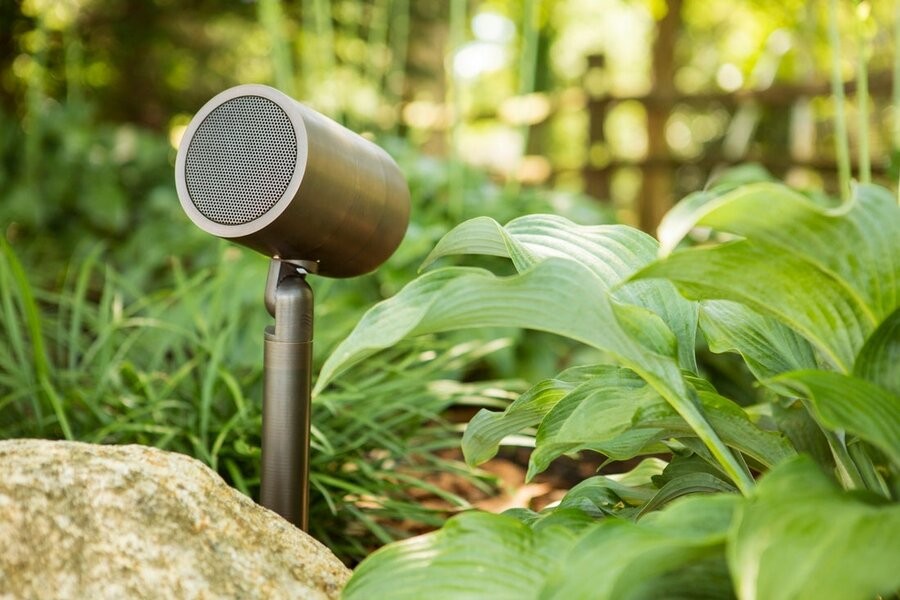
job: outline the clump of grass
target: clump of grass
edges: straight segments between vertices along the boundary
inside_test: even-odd
[[[171,286],[147,292],[133,287],[105,263],[99,246],[72,263],[56,292],[35,287],[7,241],[0,241],[0,438],[30,437],[75,439],[96,443],[140,443],[195,456],[215,469],[244,494],[258,494],[262,382],[262,330],[268,319],[256,289],[264,277],[264,262],[231,249],[223,252],[219,265],[192,272],[173,260]],[[378,546],[415,530],[440,525],[450,512],[467,506],[466,499],[438,489],[428,478],[436,471],[447,472],[485,490],[490,485],[441,451],[459,445],[459,430],[440,416],[448,405],[473,399],[490,403],[489,383],[464,385],[456,381],[474,363],[503,344],[455,344],[449,341],[419,340],[366,362],[313,400],[312,534],[329,544],[345,561],[354,562]],[[424,493],[441,500],[440,508],[424,508],[420,502]]]

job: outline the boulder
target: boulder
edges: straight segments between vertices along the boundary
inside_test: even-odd
[[[215,472],[196,460],[183,455],[141,446],[109,446],[42,440],[0,440],[0,599],[15,598],[154,598],[337,598],[351,572],[322,544],[228,486]]]

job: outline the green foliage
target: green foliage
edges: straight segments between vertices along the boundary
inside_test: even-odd
[[[485,270],[453,266],[426,271],[392,298],[372,308],[324,364],[319,390],[346,367],[413,335],[504,324],[552,332],[604,351],[605,363],[574,368],[539,383],[500,413],[483,410],[470,421],[462,442],[467,461],[474,466],[492,457],[508,435],[530,433],[536,438],[528,475],[533,476],[562,454],[590,450],[619,461],[649,456],[628,474],[593,477],[571,490],[558,506],[539,514],[518,510],[504,516],[467,514],[450,521],[440,532],[383,549],[362,564],[346,589],[347,597],[475,597],[489,589],[491,597],[629,598],[654,597],[864,597],[897,591],[900,579],[890,565],[898,553],[897,534],[878,531],[876,522],[893,531],[898,519],[900,400],[896,392],[896,323],[900,292],[900,209],[886,189],[858,186],[852,199],[838,206],[823,205],[774,182],[714,188],[675,208],[664,222],[659,249],[651,238],[622,226],[579,227],[562,218],[538,215],[516,219],[504,226],[484,217],[463,223],[438,243],[425,265],[445,255],[471,253],[508,258],[518,273],[502,277]],[[712,351],[739,354],[765,391],[757,405],[741,406],[721,394],[698,373],[692,350],[699,330]],[[696,227],[712,228],[720,240],[697,247],[679,247]],[[708,587],[692,587],[699,576]]]
[[[747,499],[731,494],[693,495],[636,521],[609,518],[593,522],[577,509],[562,508],[538,518],[521,520],[513,516],[469,512],[451,519],[439,532],[387,546],[362,563],[344,591],[344,598],[536,598],[727,598],[758,599],[781,598],[870,598],[895,591],[900,582],[894,561],[900,549],[900,506],[875,503],[838,489],[810,460],[798,458],[785,462],[765,477]],[[733,591],[729,571],[736,584]]]
[[[752,497],[743,503],[728,544],[728,562],[739,597],[749,599],[821,598],[864,599],[895,593],[900,587],[900,576],[896,568],[896,558],[900,553],[900,505],[842,491],[807,459],[798,459],[785,464],[762,480]]]
[[[262,332],[267,320],[258,288],[265,275],[265,260],[228,249],[216,267],[188,274],[177,261],[171,266],[173,287],[161,287],[150,293],[134,287],[104,263],[100,246],[74,260],[59,293],[38,288],[6,241],[0,240],[0,397],[0,438],[29,437],[74,439],[96,443],[140,443],[192,455],[204,461],[244,493],[254,497],[258,493],[262,386]],[[441,452],[458,444],[459,433],[440,416],[445,407],[463,400],[494,403],[489,383],[460,384],[455,381],[484,356],[508,344],[503,339],[490,344],[423,340],[405,344],[345,375],[313,401],[311,531],[348,561],[358,560],[379,545],[406,535],[408,526],[433,527],[443,522],[448,512],[468,505],[468,501],[436,487],[431,480],[436,471],[455,474],[462,480],[488,491],[490,484]],[[331,293],[322,323],[334,322],[327,315],[341,306],[341,297]],[[443,501],[444,510],[422,507],[423,494]],[[323,344],[328,342],[328,327],[321,330]]]
[[[48,102],[42,111],[39,137],[0,109],[0,127],[8,136],[0,136],[0,194],[3,198],[2,221],[4,233],[16,246],[26,264],[40,266],[41,283],[52,278],[74,249],[101,240],[115,249],[117,263],[129,265],[128,276],[133,282],[145,279],[161,266],[171,253],[187,256],[195,252],[202,237],[191,231],[176,237],[169,234],[183,219],[171,207],[178,202],[171,184],[170,146],[161,137],[133,126],[97,125],[88,107],[80,103],[59,105]],[[39,143],[39,160],[30,161],[27,154],[17,151],[30,140]]]

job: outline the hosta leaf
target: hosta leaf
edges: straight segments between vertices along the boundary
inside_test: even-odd
[[[587,532],[548,579],[540,597],[559,599],[583,598],[606,599],[628,598],[649,586],[654,580],[683,567],[715,556],[722,552],[723,543],[738,496],[734,495],[713,496],[684,498],[662,511],[651,514],[637,524],[615,519],[607,519],[599,526]],[[666,590],[660,590],[657,597],[668,597]]]
[[[745,410],[730,400],[712,392],[700,389],[697,393],[704,414],[719,436],[727,445],[752,457],[769,468],[796,453],[782,433],[763,430],[751,421]],[[633,403],[634,411],[627,436],[639,431],[653,432],[653,439],[678,438],[694,435],[693,429],[657,394]],[[593,431],[593,444],[580,443],[577,448],[599,448],[603,440],[608,444],[618,441],[615,437],[605,440],[609,430],[606,424],[596,424],[604,419],[599,415],[592,419],[583,416],[591,414],[592,407],[588,406],[581,414],[584,422],[575,426],[587,431]],[[560,433],[552,438],[547,431],[546,437],[542,437],[540,429],[535,451],[532,455],[532,461],[538,456],[544,461],[548,461],[552,442],[564,443],[566,439],[576,439],[556,426]],[[565,397],[548,416],[565,405]],[[541,450],[542,442],[547,444],[547,450]],[[604,407],[598,406],[598,414]],[[564,451],[571,451],[577,449],[573,447]],[[560,455],[560,450],[552,458]],[[529,464],[529,472],[534,468]]]
[[[788,373],[767,381],[769,385],[788,390],[799,396],[808,398],[822,424],[831,429],[842,430],[860,437],[884,451],[895,464],[900,466],[900,397],[876,385],[853,376],[830,372],[809,370]]]
[[[380,303],[368,311],[354,330],[335,350],[322,368],[316,390],[321,390],[337,372],[408,336],[465,328],[502,326],[536,329],[568,337],[608,352],[655,388],[677,411],[703,441],[723,467],[742,489],[750,488],[752,482],[709,425],[692,399],[693,393],[685,384],[676,360],[650,351],[622,328],[615,314],[609,294],[609,286],[580,263],[558,258],[548,258],[518,275],[502,278],[480,269],[462,268],[446,268],[426,273],[401,290],[396,296]]]
[[[463,439],[463,450],[470,464],[479,464],[495,455],[498,447],[504,437],[539,424],[534,451],[530,458],[527,478],[531,479],[562,454],[586,449],[596,451],[616,460],[624,460],[643,454],[666,451],[664,447],[653,443],[660,439],[693,435],[692,429],[664,399],[661,395],[631,370],[608,365],[567,371],[567,381],[551,380],[542,382],[524,394],[500,414],[483,410],[470,422]],[[732,402],[707,390],[700,390],[699,395],[706,416],[726,444],[742,451],[769,467],[794,453],[789,444],[778,432],[763,431],[751,422],[744,410]]]
[[[657,458],[645,458],[630,470],[622,473],[595,476],[584,480],[571,489],[560,502],[559,508],[578,508],[590,514],[600,514],[617,512],[625,505],[634,507],[644,503],[655,493],[655,487],[652,483],[653,478],[661,474],[667,466],[665,462]]]
[[[578,531],[595,524],[595,517],[577,508],[556,508],[539,513],[527,508],[513,508],[505,511],[501,514],[516,518],[536,531],[544,528],[561,526],[574,532]]]
[[[709,417],[716,431],[725,439],[727,444],[733,447],[767,467],[771,467],[797,453],[786,438],[781,432],[764,430],[751,420],[747,412],[734,402],[715,393],[701,390],[698,395],[705,412]]]
[[[673,281],[687,297],[700,300],[725,299],[745,304],[757,312],[772,316],[801,334],[843,371],[849,372],[857,352],[876,324],[868,308],[860,302],[858,297],[848,293],[845,285],[831,274],[817,268],[797,255],[778,252],[745,240],[713,247],[693,248],[677,252],[637,273],[634,277],[643,278],[663,277]]]
[[[617,513],[627,506],[638,507],[652,498],[656,491],[649,480],[643,485],[629,485],[619,481],[610,476],[595,476],[582,481],[566,493],[559,505],[560,509],[576,508],[588,514],[598,516]]]
[[[802,403],[797,401],[786,404],[777,401],[771,404],[773,417],[779,430],[790,440],[791,445],[797,452],[809,455],[821,466],[829,468],[834,468],[834,458],[826,438],[821,427]]]
[[[669,259],[644,270],[638,277],[666,277],[676,282],[690,298],[735,300],[746,304],[756,311],[775,317],[807,338],[841,370],[848,373],[864,341],[882,319],[896,309],[900,300],[900,208],[887,190],[874,186],[859,186],[852,201],[838,208],[826,208],[783,186],[767,183],[746,186],[707,203],[694,203],[673,209],[661,234],[664,251],[670,251],[692,227],[700,225],[743,236],[748,241],[714,248],[676,252]]]
[[[692,429],[664,399],[661,395],[631,370],[608,365],[568,371],[568,381],[548,380],[532,388],[500,414],[483,410],[470,422],[463,439],[463,450],[470,464],[479,464],[495,455],[498,447],[504,437],[539,424],[534,450],[529,461],[528,480],[544,470],[561,454],[587,449],[602,453],[615,460],[625,460],[642,454],[664,452],[665,448],[655,442],[662,439],[695,435]],[[780,433],[758,429],[741,407],[709,390],[701,389],[698,393],[706,417],[726,444],[742,451],[766,466],[771,466],[795,452]],[[583,377],[582,383],[576,385],[576,377]]]
[[[900,396],[900,307],[884,320],[866,342],[856,359],[853,370],[853,375],[877,384]]]
[[[731,600],[735,598],[727,565],[724,556],[714,555],[707,558],[697,560],[690,564],[681,566],[659,577],[649,580],[631,593],[628,600],[658,600],[662,598],[669,600]]]
[[[675,336],[660,317],[648,309],[637,305],[614,302],[612,307],[620,325],[632,338],[639,341],[647,348],[656,353],[669,356],[678,356],[678,342]]]
[[[596,374],[616,368],[608,366],[593,366],[568,369],[555,378],[541,381],[520,396],[501,413],[482,409],[474,416],[465,429],[461,445],[466,462],[471,466],[476,466],[494,457],[503,439],[530,427],[536,427],[557,402],[567,393]]]
[[[374,553],[358,566],[341,595],[345,600],[383,598],[399,600],[488,598],[515,599],[536,598],[549,572],[574,543],[578,534],[562,527],[547,527],[537,532],[513,517],[476,512],[468,512],[451,519],[437,532],[388,545]]]
[[[684,499],[636,524],[618,519],[606,519],[598,524],[585,526],[583,520],[567,518],[560,522],[538,518],[533,528],[510,516],[471,512],[454,517],[439,531],[386,546],[369,557],[358,567],[342,594],[348,599],[361,598],[431,599],[500,598],[530,599],[545,598],[622,598],[643,590],[657,577],[663,577],[684,566],[719,555],[733,513],[735,496]]]
[[[838,279],[866,310],[874,321],[880,321],[900,304],[900,207],[891,193],[882,187],[869,185],[857,186],[851,201],[836,208],[824,207],[783,185],[772,183],[758,183],[744,186],[700,207],[676,208],[670,213],[665,230],[660,232],[664,251],[669,251],[693,227],[699,225],[739,235],[769,248],[800,257]]]
[[[897,568],[897,558],[900,554],[900,505],[875,506],[866,504],[853,495],[840,490],[806,457],[799,457],[779,466],[763,478],[752,497],[740,511],[728,545],[728,562],[741,600],[813,600],[866,600],[882,594],[889,595],[900,589],[900,572]]]
[[[506,231],[497,221],[488,217],[477,217],[464,222],[453,229],[441,239],[424,261],[420,268],[420,272],[425,269],[435,261],[445,256],[466,254],[496,256],[509,258],[517,257],[518,252],[526,251]],[[533,258],[527,256],[514,259],[514,263],[524,265],[532,264]]]
[[[550,410],[541,423],[537,433],[535,449],[531,456],[527,475],[529,479],[546,468],[552,460],[564,453],[584,449],[597,451],[617,460],[632,458],[659,435],[659,429],[633,429],[632,425],[635,415],[641,408],[659,404],[669,407],[658,393],[631,370],[619,368],[606,370],[591,380],[570,391]]]
[[[656,259],[658,243],[651,237],[633,228],[620,225],[580,226],[556,215],[529,215],[513,220],[505,226],[484,217],[465,222],[447,234],[425,261],[426,266],[441,257],[453,254],[481,254],[509,257],[519,272],[523,272],[538,262],[553,257],[577,262],[585,266],[610,287],[620,284],[639,268]],[[674,333],[679,345],[679,358],[682,368],[696,372],[694,349],[697,319],[697,306],[679,297],[669,282],[655,281],[633,282],[614,291],[614,297],[619,301],[644,307],[656,313]]]
[[[681,475],[666,482],[647,503],[642,506],[637,516],[639,517],[654,510],[682,496],[699,493],[736,492],[736,488],[726,482],[722,478],[706,472],[695,472]]]
[[[526,270],[541,260],[553,257],[577,262],[587,267],[601,280],[611,286],[623,281],[639,267],[655,259],[658,246],[653,238],[638,230],[620,225],[581,226],[556,215],[529,215],[512,220],[504,227],[492,219],[482,217],[470,220],[456,227],[443,238],[424,262],[424,267],[441,257],[452,254],[484,254],[509,257],[519,272]]]
[[[673,479],[697,472],[707,473],[721,478],[721,472],[701,457],[692,453],[676,453],[667,464],[662,472],[652,477],[652,482],[658,489]]]
[[[459,267],[440,269],[426,273],[407,285],[395,296],[376,305],[365,314],[355,329],[334,351],[321,370],[316,389],[321,389],[337,372],[406,337],[427,333],[477,327],[523,327],[556,333],[633,360],[641,360],[646,351],[621,329],[608,300],[608,286],[598,279],[585,267],[575,262],[559,259],[551,259],[542,262],[521,274],[510,277],[499,277],[480,269]],[[657,361],[661,370],[670,370],[676,366],[661,356]]]
[[[764,316],[742,304],[723,300],[708,300],[700,303],[700,325],[710,349],[715,353],[734,352],[741,354],[753,374],[759,379],[766,379],[788,371],[817,368],[813,349],[806,340],[773,318]]]

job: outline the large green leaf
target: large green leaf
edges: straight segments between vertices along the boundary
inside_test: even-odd
[[[622,283],[639,268],[655,260],[659,245],[652,237],[636,229],[620,225],[581,226],[555,215],[527,215],[514,220],[504,226],[486,217],[472,219],[455,228],[444,237],[425,261],[426,266],[441,257],[454,254],[481,254],[509,257],[518,271],[523,272],[538,262],[553,257],[577,262],[587,267],[602,281],[612,288]],[[619,287],[613,291],[613,297],[624,303],[645,307],[658,315],[673,332],[678,342],[679,358],[682,368],[697,372],[694,350],[697,320],[697,306],[681,298],[667,281],[641,281]]]
[[[680,379],[680,373],[676,376],[677,366],[671,358],[651,354],[620,327],[609,300],[609,286],[594,276],[587,268],[576,262],[555,258],[543,261],[521,274],[509,277],[499,277],[480,269],[459,267],[440,269],[426,273],[407,285],[395,296],[376,305],[365,314],[355,329],[334,351],[321,370],[316,387],[319,391],[340,371],[384,348],[391,346],[403,338],[428,333],[458,329],[501,326],[530,328],[558,334],[610,352],[630,362],[649,361],[648,367],[665,378]]]
[[[781,185],[763,183],[743,187],[711,201],[674,208],[660,233],[664,251],[669,252],[695,226],[709,227],[741,236],[747,240],[717,247],[681,251],[637,274],[637,278],[664,277],[674,281],[689,298],[734,300],[781,321],[808,339],[839,369],[848,373],[864,341],[880,322],[897,307],[900,296],[900,208],[886,189],[873,186],[859,186],[852,202],[836,208],[826,208]]]
[[[735,495],[715,495],[684,498],[664,510],[650,514],[637,524],[608,518],[599,526],[589,530],[562,561],[560,567],[552,572],[541,592],[540,598],[568,599],[577,598],[612,599],[629,598],[638,593],[647,596],[649,589],[654,589],[653,597],[662,598],[669,597],[669,591],[661,586],[667,579],[666,575],[721,553],[726,532],[731,523],[732,513],[739,497]]]
[[[733,591],[725,557],[716,554],[679,567],[648,581],[630,593],[629,600],[658,600],[662,598],[669,600],[732,600],[736,597]]]
[[[612,368],[567,393],[549,412],[542,421],[536,436],[535,449],[530,458],[527,478],[530,479],[547,468],[550,462],[564,453],[585,449],[594,450],[616,460],[626,460],[638,455],[666,451],[659,445],[647,447],[659,438],[660,429],[633,427],[634,416],[643,408],[659,404],[671,408],[656,391],[632,371],[620,368]]]
[[[614,369],[610,368],[593,379],[569,391],[550,408],[540,424],[528,471],[529,478],[546,469],[551,461],[565,453],[586,449],[602,453],[616,460],[625,460],[635,456],[664,450],[653,443],[659,440],[695,435],[693,430],[669,404],[650,386],[628,369]],[[770,467],[795,453],[785,437],[777,432],[762,430],[752,422],[743,408],[716,393],[701,389],[697,393],[703,413],[725,444],[751,456],[764,466]]]
[[[691,428],[659,393],[629,369],[602,365],[571,369],[556,379],[543,381],[524,394],[502,412],[480,411],[467,427],[463,439],[462,448],[469,464],[479,464],[494,456],[504,437],[538,425],[535,449],[531,456],[527,478],[532,478],[562,454],[587,449],[597,451],[617,460],[624,460],[643,454],[667,451],[657,440],[695,435]],[[698,393],[704,414],[726,444],[747,454],[766,466],[771,466],[795,453],[786,439],[777,432],[763,430],[756,426],[741,407],[709,390],[700,389]]]
[[[833,600],[867,600],[880,594],[889,595],[900,589],[900,570],[896,567],[900,552],[900,505],[875,506],[867,504],[852,494],[840,491],[807,457],[798,457],[777,467],[761,481],[754,494],[738,512],[737,525],[732,531],[728,546],[728,562],[741,600]]]
[[[806,398],[812,403],[815,412],[822,424],[831,429],[845,431],[860,437],[878,447],[888,455],[895,465],[900,466],[900,397],[876,385],[853,376],[831,372],[807,370],[787,373],[768,381],[769,385],[784,389]]]
[[[772,316],[802,335],[816,347],[839,369],[849,372],[857,353],[876,324],[868,309],[833,275],[819,269],[798,255],[785,253],[745,240],[712,247],[694,248],[677,252],[637,273],[638,278],[662,277],[673,281],[687,297],[700,300],[723,299],[745,304],[757,312]]]
[[[813,349],[806,340],[773,318],[764,316],[739,303],[722,300],[708,300],[700,303],[700,326],[711,350],[716,353],[735,352],[741,354],[753,374],[759,379],[766,379],[788,371],[804,369],[813,369],[817,367]]]
[[[853,369],[853,374],[881,386],[900,396],[900,307],[885,319],[866,342],[856,359]]]
[[[608,352],[623,365],[632,369],[668,401],[709,448],[717,460],[743,491],[753,484],[701,413],[694,400],[694,393],[685,383],[675,357],[661,355],[649,349],[629,334],[619,322],[609,294],[610,285],[600,279],[587,267],[575,261],[553,257],[538,263],[522,273],[511,277],[498,277],[484,270],[467,268],[445,268],[426,273],[401,290],[396,296],[378,304],[365,314],[356,328],[335,350],[322,368],[316,390],[321,390],[337,372],[408,336],[463,328],[503,326],[536,329],[562,335]]]
[[[674,586],[671,574],[687,565],[720,555],[738,496],[728,496],[684,499],[636,524],[613,518],[586,527],[580,519],[535,519],[533,528],[510,516],[479,513],[465,513],[452,519],[438,532],[389,545],[374,553],[358,567],[344,591],[344,598],[434,599],[497,598],[533,599],[542,598],[622,598],[638,593],[645,597],[653,590],[657,597],[666,597],[665,581]],[[658,577],[657,587],[649,588]]]
[[[758,183],[744,186],[702,206],[676,207],[667,217],[666,225],[660,232],[663,250],[670,251],[694,226],[703,226],[739,235],[781,252],[801,257],[841,282],[860,305],[865,307],[873,321],[880,321],[900,304],[900,209],[894,196],[885,188],[869,185],[857,186],[850,202],[834,208],[825,207],[783,185],[774,183]]]
[[[545,527],[536,532],[513,517],[476,512],[468,512],[451,519],[437,532],[386,546],[371,555],[357,567],[342,596],[345,600],[387,598],[395,600],[419,600],[423,598],[457,600],[482,598],[515,599],[536,598],[549,572],[570,549],[578,534],[564,527]]]
[[[561,373],[557,377],[540,382],[521,395],[501,412],[496,412],[482,409],[471,419],[465,430],[461,445],[466,462],[471,466],[479,465],[494,457],[503,439],[510,435],[518,433],[529,427],[536,427],[557,402],[578,385],[592,379],[597,373],[616,368],[609,366],[574,367]]]

